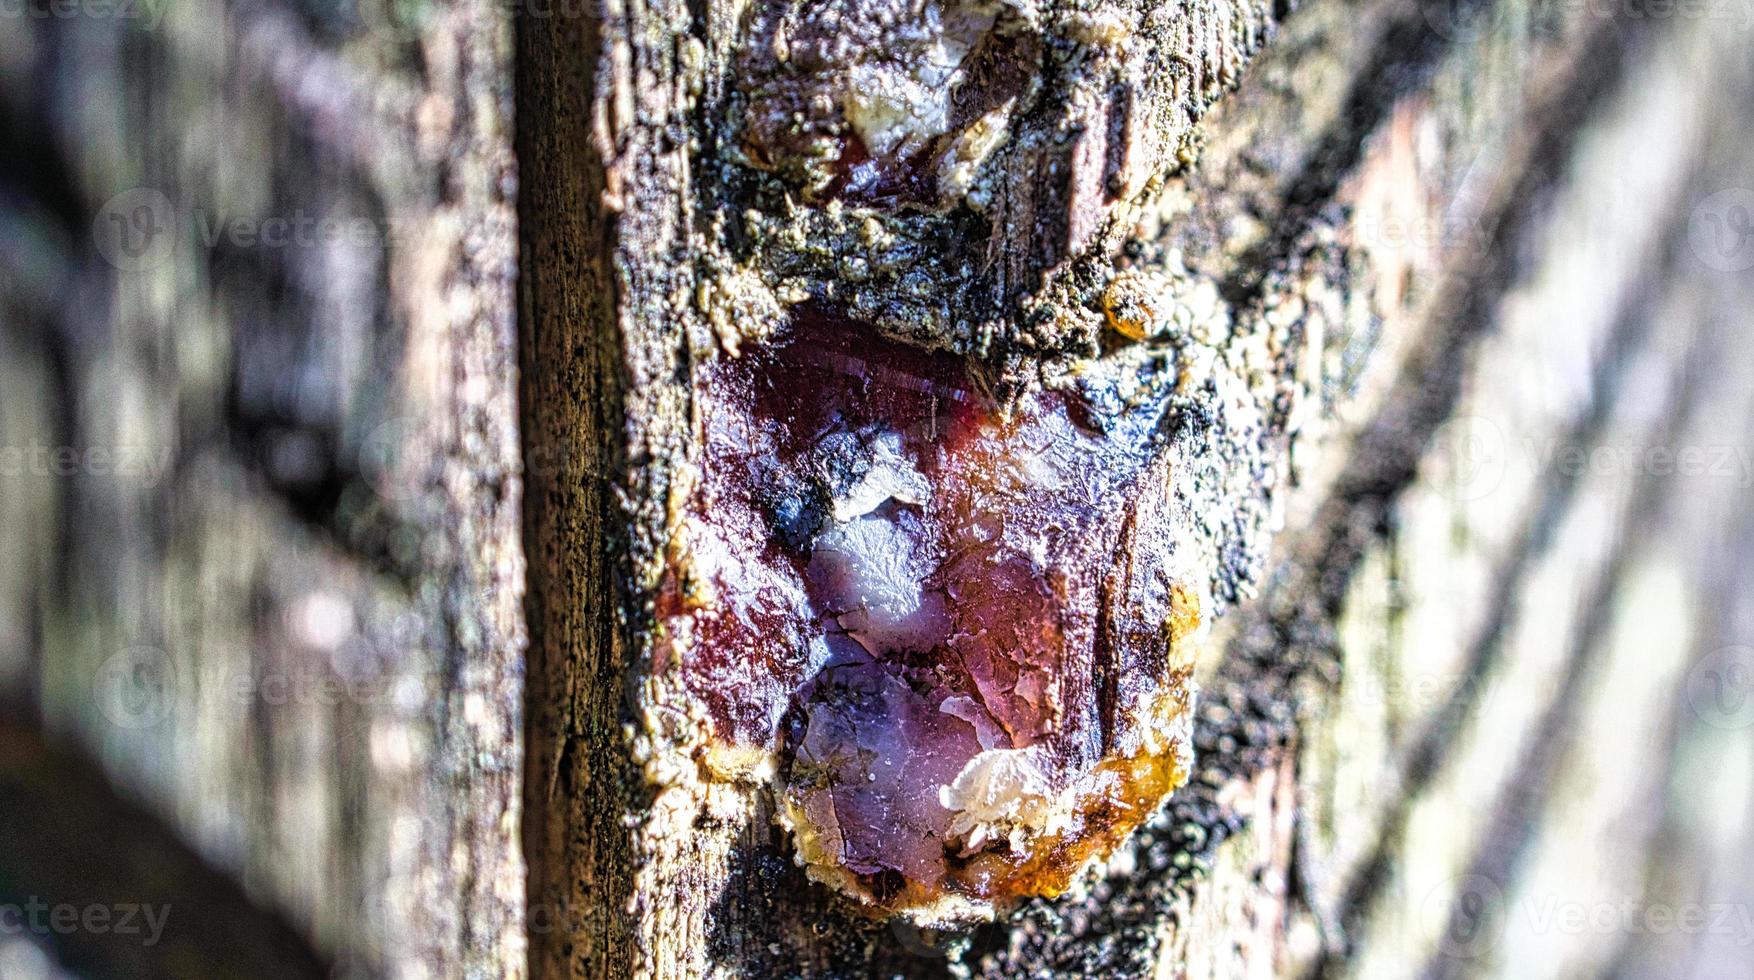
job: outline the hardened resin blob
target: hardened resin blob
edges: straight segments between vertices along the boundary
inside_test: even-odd
[[[660,602],[659,670],[676,671],[713,726],[703,766],[720,778],[772,782],[799,859],[812,875],[881,914],[905,913],[924,923],[953,923],[988,916],[1024,897],[1057,894],[1092,860],[1105,856],[1187,778],[1192,687],[1189,636],[1201,625],[1200,579],[1179,565],[1168,436],[1173,420],[1170,376],[1033,391],[1003,411],[974,390],[962,361],[883,341],[820,310],[801,314],[778,344],[706,366],[696,411],[703,433],[699,481],[679,522],[670,576]]]

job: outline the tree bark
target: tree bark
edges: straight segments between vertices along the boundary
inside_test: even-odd
[[[837,62],[794,4],[188,1],[8,17],[0,49],[0,261],[0,817],[0,901],[168,907],[163,944],[89,932],[33,938],[73,969],[147,976],[1350,976],[1518,974],[1537,943],[1553,975],[1711,974],[1738,950],[1711,930],[1551,926],[1567,909],[1747,907],[1750,826],[1746,770],[1754,515],[1746,504],[1752,370],[1736,315],[1754,299],[1733,220],[1754,168],[1745,139],[1754,82],[1740,39],[1715,19],[1509,0],[1264,3],[930,3],[978,79],[924,131],[884,122],[854,66],[905,61],[911,41],[860,17],[897,4],[829,3],[863,47]],[[1114,273],[1172,271],[1179,297],[1208,294],[1234,330],[1195,342],[1234,396],[1188,395],[1204,436],[1181,430],[1165,451],[1189,503],[1177,529],[1224,615],[1201,644],[1188,785],[1068,892],[956,931],[873,917],[806,874],[768,786],[719,778],[699,760],[704,727],[653,653],[672,542],[698,484],[700,388],[710,367],[762,349],[798,309],[840,309],[856,344],[898,341],[962,358],[993,405],[1064,379],[1116,345],[1102,301]],[[811,95],[868,115],[838,122]]]
[[[352,976],[514,975],[523,972],[521,810],[523,660],[521,487],[516,418],[515,241],[509,10],[488,1],[423,7],[416,21],[390,15],[404,6],[183,2],[26,9],[5,14],[6,212],[5,446],[6,567],[1,655],[8,699],[62,744],[76,746],[192,849],[168,865],[202,861],[232,877],[311,945],[288,969],[325,960]],[[260,975],[223,948],[278,939],[226,934],[231,921],[172,891],[169,922],[189,941],[131,951],[144,976]],[[84,894],[73,876],[64,902],[140,902],[165,892],[148,882]]]
[[[531,732],[556,746],[534,782],[556,785],[610,777],[617,787],[566,813],[572,839],[531,844],[531,861],[556,875],[532,881],[532,903],[579,904],[610,880],[625,886],[627,919],[583,937],[536,938],[538,972],[936,975],[954,963],[993,976],[1063,970],[1119,975],[1231,976],[1343,970],[1378,909],[1387,862],[1406,860],[1401,826],[1430,765],[1448,756],[1466,695],[1486,661],[1433,677],[1421,634],[1408,634],[1404,669],[1446,693],[1413,701],[1394,691],[1391,728],[1346,700],[1347,684],[1400,683],[1352,662],[1345,629],[1389,628],[1409,611],[1356,612],[1380,587],[1371,570],[1397,547],[1400,509],[1455,473],[1456,408],[1523,354],[1485,339],[1504,328],[1503,296],[1584,241],[1532,204],[1592,186],[1571,169],[1608,166],[1590,134],[1659,128],[1620,107],[1664,68],[1653,51],[1691,43],[1698,58],[1728,56],[1695,34],[1642,21],[1556,16],[1506,1],[1439,8],[1390,2],[1310,7],[1297,13],[1203,126],[1205,149],[1196,166],[1166,168],[1163,216],[1109,226],[1113,235],[1139,234],[1215,284],[1236,318],[1255,317],[1306,347],[1255,377],[1257,391],[1289,394],[1297,408],[1233,466],[1293,465],[1273,504],[1292,527],[1264,596],[1237,614],[1212,645],[1196,738],[1201,760],[1191,785],[1088,887],[967,934],[942,936],[853,916],[791,864],[766,800],[697,777],[650,727],[665,695],[639,686],[624,709],[622,670],[644,678],[651,611],[679,466],[692,457],[686,407],[691,366],[714,355],[713,310],[690,301],[714,274],[711,212],[740,190],[715,183],[733,19],[718,9],[620,8],[591,40],[531,23],[520,37],[527,106],[567,89],[566,112],[542,115],[525,132],[525,158],[567,146],[583,193],[525,199],[525,232],[565,273],[537,267],[525,313],[537,330],[525,380],[552,401],[543,374],[574,391],[560,429],[593,435],[584,404],[620,423],[620,447],[591,447],[624,506],[582,508],[626,562],[618,609],[597,608],[602,631],[581,647],[572,608],[531,626],[558,673],[547,699],[570,724]],[[1080,274],[1110,259],[1099,235],[1067,254],[994,231],[1061,301],[1078,299]],[[1677,202],[1701,191],[1684,173],[1706,144],[1688,129],[1652,164]],[[1385,778],[1397,790],[1387,817],[1362,804],[1333,812],[1317,802]],[[622,711],[650,788],[628,779],[623,735],[581,704]],[[615,270],[614,300],[570,322],[552,311],[581,308],[601,272],[587,255]],[[1022,338],[1039,322],[1001,300],[997,337]],[[1504,757],[1507,776],[1546,786],[1554,764]],[[1360,763],[1333,740],[1364,725],[1372,747]],[[1421,938],[1442,970],[1477,967],[1446,956],[1441,928]],[[1640,213],[1673,244],[1678,212],[1654,205]],[[1551,739],[1578,691],[1570,686],[1535,739]],[[1025,359],[1010,348],[995,357],[1001,392]],[[953,327],[924,341],[988,356]],[[589,249],[557,246],[582,209]],[[935,265],[929,280],[948,297],[967,284]],[[630,826],[627,851],[592,844]],[[1588,658],[1580,653],[1560,675],[1580,684]],[[1248,556],[1230,556],[1233,581],[1248,582]],[[1630,226],[1607,232],[1632,250],[1642,233]],[[1036,346],[1077,348],[1076,328]],[[1219,506],[1244,513],[1252,504],[1232,494]],[[1463,606],[1491,615],[1486,595]],[[1705,112],[1733,112],[1732,95]],[[876,328],[907,336],[877,314]]]

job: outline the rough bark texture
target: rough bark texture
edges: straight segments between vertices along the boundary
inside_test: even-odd
[[[1698,23],[1501,3],[1440,7],[1390,3],[1315,5],[1299,13],[1206,124],[1206,154],[1195,167],[1167,170],[1159,206],[1134,213],[1116,239],[1135,238],[1119,260],[1149,268],[1175,250],[1194,278],[1215,282],[1233,318],[1298,337],[1307,356],[1277,360],[1253,381],[1307,395],[1281,424],[1292,445],[1265,439],[1255,453],[1289,453],[1298,485],[1279,499],[1291,529],[1263,598],[1240,611],[1211,651],[1195,781],[1087,889],[962,936],[935,936],[852,917],[794,867],[759,798],[704,779],[660,737],[637,745],[656,799],[629,818],[635,847],[629,947],[554,943],[553,956],[665,973],[933,974],[948,969],[1025,976],[1045,969],[1211,976],[1345,970],[1378,917],[1397,927],[1381,889],[1407,857],[1404,822],[1430,769],[1449,754],[1486,655],[1445,670],[1425,632],[1392,633],[1387,675],[1356,663],[1345,629],[1397,629],[1412,597],[1373,598],[1375,555],[1395,553],[1403,514],[1473,463],[1455,456],[1467,422],[1445,424],[1465,397],[1501,403],[1517,386],[1542,386],[1515,367],[1531,355],[1495,338],[1514,329],[1504,305],[1527,281],[1565,276],[1573,255],[1598,233],[1627,264],[1602,273],[1605,282],[1636,284],[1632,265],[1663,254],[1686,232],[1690,204],[1713,185],[1694,174],[1707,132],[1627,107],[1683,49],[1728,71],[1735,50]],[[688,458],[687,367],[729,341],[759,344],[773,304],[729,309],[673,259],[714,254],[723,225],[709,212],[729,191],[717,181],[715,67],[732,33],[714,5],[689,12],[630,6],[572,71],[589,76],[612,219],[606,223],[619,272],[618,306],[581,331],[620,347],[629,468],[610,477],[626,490],[634,572],[623,598],[625,667],[641,678],[642,617],[673,504],[674,460]],[[1585,653],[1555,667],[1568,682],[1530,738],[1541,751],[1495,757],[1504,778],[1544,798],[1557,755],[1552,736],[1580,708]],[[1581,228],[1549,213],[1550,200],[1615,192],[1628,181],[1656,196],[1623,224]],[[759,244],[741,260],[779,296],[820,298],[846,266],[805,267],[797,284],[785,244],[763,253]],[[909,339],[997,357],[999,378],[1036,320],[1000,311],[992,345],[959,342],[955,328]],[[1449,595],[1438,581],[1424,602],[1487,617],[1481,645],[1497,643],[1515,605],[1504,592]],[[1481,830],[1477,861],[1507,861],[1540,813],[1532,806]],[[1440,929],[1393,968],[1468,972],[1491,964],[1450,959]],[[633,696],[635,733],[689,725],[651,714],[675,697],[649,681]],[[1109,252],[1096,248],[1082,289],[1054,294],[1046,305],[1075,312],[1100,286]],[[1673,132],[1643,171],[1602,141]],[[562,75],[581,50],[526,37],[525,59]],[[1732,118],[1745,94],[1729,84],[1691,118]],[[1554,520],[1525,500],[1511,500],[1488,524]],[[1374,715],[1345,700],[1351,683],[1390,686]],[[952,300],[967,279],[907,257]],[[1599,313],[1563,304],[1547,315],[1584,332]],[[592,867],[578,843],[537,863]],[[1598,297],[1600,286],[1575,274],[1549,289]],[[1614,404],[1600,368],[1588,404]],[[884,302],[880,295],[865,313],[887,332]],[[1246,555],[1229,554],[1233,579],[1246,581]],[[603,807],[589,825],[604,828],[621,815]],[[558,338],[536,349],[567,364]],[[726,282],[724,267],[708,267],[709,291]],[[806,190],[797,221],[818,221]],[[1327,804],[1352,785],[1369,798]],[[1683,280],[1669,288],[1685,295],[1708,287]],[[867,296],[828,293],[857,309]],[[592,674],[573,674],[574,701]],[[827,225],[805,241],[836,241]],[[1039,350],[1080,350],[1048,339]],[[614,699],[618,678],[597,689]]]
[[[179,1],[165,4],[9,9],[0,28],[5,122],[3,408],[5,561],[0,659],[9,701],[97,761],[106,775],[349,975],[444,976],[518,974],[523,960],[520,812],[523,625],[516,375],[510,12],[488,1],[421,7],[415,20],[386,16],[402,6]],[[258,974],[220,950],[256,941],[203,912],[195,891],[171,901],[171,916],[213,952],[146,948],[147,975]],[[83,894],[71,859],[64,880],[8,879],[8,887],[78,902],[148,901],[121,881],[105,894]]]
[[[608,486],[588,489],[580,511],[549,513],[566,496],[532,494],[533,521],[545,528],[593,510],[597,494],[618,494],[625,506],[602,517],[624,568],[615,637],[580,630],[565,603],[577,594],[550,589],[533,628],[537,649],[554,658],[552,730],[531,732],[531,744],[560,743],[532,785],[622,784],[611,715],[629,674],[635,686],[628,724],[652,799],[628,813],[632,792],[587,794],[564,839],[532,862],[561,873],[554,881],[533,879],[533,904],[579,905],[600,883],[628,874],[616,849],[594,846],[624,825],[633,831],[630,946],[617,928],[538,941],[537,959],[565,966],[698,972],[729,961],[753,972],[863,969],[874,957],[910,956],[887,929],[829,906],[789,865],[765,791],[703,777],[695,754],[705,734],[673,675],[650,670],[652,605],[695,451],[690,380],[699,365],[777,329],[785,305],[809,299],[846,302],[856,315],[917,342],[975,355],[998,369],[999,388],[1025,382],[1035,369],[1016,371],[1030,320],[1001,304],[994,335],[977,343],[954,324],[912,315],[913,334],[885,326],[882,313],[836,290],[847,282],[837,261],[825,268],[798,266],[789,234],[808,244],[840,234],[813,221],[859,229],[885,224],[884,240],[908,239],[903,223],[942,236],[960,228],[954,215],[892,215],[879,207],[812,203],[790,212],[724,149],[735,137],[723,119],[741,32],[730,10],[710,5],[702,12],[643,6],[584,28],[529,19],[522,38],[525,104],[560,93],[562,110],[524,121],[526,155],[556,146],[582,178],[585,214],[600,206],[608,253],[595,257],[570,235],[572,184],[547,192],[541,180],[526,181],[527,310],[535,319],[526,379],[532,412],[557,412],[556,423],[529,427],[591,440],[602,430],[582,414],[613,400],[587,378],[621,385],[619,447],[569,449],[561,455],[628,464],[586,470]],[[1257,494],[1272,481],[1268,444],[1278,439],[1253,413],[1279,413],[1273,357],[1286,358],[1294,323],[1256,324],[1263,384],[1230,415],[1212,411],[1217,429],[1188,430],[1184,453],[1206,438],[1212,476],[1193,491],[1208,513],[1226,512],[1198,542],[1213,553],[1206,575],[1221,601],[1235,598],[1251,573],[1266,515]],[[988,269],[963,272],[938,268],[915,244],[887,263],[932,301],[947,301]],[[1058,171],[1058,144],[1042,141],[1020,120],[993,168]],[[793,226],[757,234],[744,255],[722,229],[765,192],[765,215]],[[1222,32],[1193,67],[1196,77],[1227,75],[1253,48]],[[1202,85],[1150,94],[1155,109],[1194,115],[1212,94]],[[1068,34],[1075,10],[1055,10],[1045,37],[1100,61],[1100,47]],[[1006,217],[1000,228],[1064,221],[1065,201],[1053,199]],[[1033,242],[1026,233],[999,251],[1058,266],[1068,250]],[[591,554],[570,554],[570,539],[546,563],[553,582],[565,581]],[[1049,74],[1043,112],[1083,85],[1082,76]],[[1064,301],[1053,309],[1083,318],[1081,351],[1089,347],[1101,315]],[[613,303],[592,287],[604,260],[613,271]],[[1109,248],[1095,242],[1071,256],[1103,263]],[[590,318],[567,323],[555,311],[574,309]],[[532,837],[532,855],[559,836]],[[1151,170],[1154,184],[1170,162],[1162,158]]]
[[[1480,0],[1317,0],[1308,4],[927,3],[973,50],[980,80],[933,121],[893,128],[862,94],[911,64],[907,40],[839,62],[800,4],[184,1],[51,15],[39,4],[0,18],[0,580],[0,900],[168,905],[166,941],[148,948],[110,933],[36,937],[64,965],[96,975],[621,976],[1723,976],[1745,968],[1754,820],[1754,511],[1749,510],[1754,172],[1745,25],[1730,12]],[[760,346],[800,304],[836,304],[874,332],[967,356],[994,398],[1064,381],[1080,358],[1111,347],[1100,299],[1115,269],[1166,274],[1182,299],[1208,294],[1235,330],[1195,342],[1247,395],[1209,408],[1223,437],[1176,446],[1210,463],[1190,532],[1228,614],[1203,647],[1193,779],[1109,861],[1067,894],[957,934],[864,918],[796,866],[766,788],[715,780],[698,765],[699,718],[650,659],[654,605],[695,457],[695,373],[710,360]],[[897,3],[826,3],[857,38]],[[36,962],[1,944],[6,970]]]

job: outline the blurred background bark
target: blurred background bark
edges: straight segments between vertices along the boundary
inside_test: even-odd
[[[75,746],[171,834],[348,975],[496,975],[522,961],[523,876],[518,836],[523,638],[514,296],[516,261],[508,12],[487,2],[432,7],[182,1],[172,3],[8,5],[0,48],[5,84],[3,409],[5,558],[0,666],[10,701],[61,745]],[[7,890],[49,901],[170,902],[170,921],[214,951],[256,944],[184,904],[181,880],[108,883],[116,892],[81,894],[78,879],[8,877]],[[202,976],[204,956],[159,961],[156,976]],[[105,945],[82,931],[48,937],[58,946]],[[48,869],[71,876],[82,863],[69,857]],[[214,958],[211,974],[247,976]]]
[[[1319,323],[1305,381],[1318,396],[1291,449],[1298,479],[1263,594],[1225,620],[1207,652],[1196,781],[1084,888],[966,936],[934,936],[845,916],[766,837],[741,843],[736,881],[696,900],[722,918],[711,942],[664,948],[666,929],[626,907],[633,858],[619,818],[639,801],[619,742],[622,705],[607,578],[615,509],[598,462],[614,454],[615,370],[603,346],[615,299],[591,117],[604,21],[593,6],[375,0],[33,1],[0,9],[0,762],[0,905],[164,910],[159,941],[90,922],[0,933],[0,976],[563,976],[690,968],[731,975],[1500,976],[1740,977],[1754,945],[1754,370],[1754,88],[1746,11],[1731,6],[1321,0],[1295,11],[1211,118],[1200,164],[1170,187],[1186,204],[1167,234],[1199,272]],[[686,23],[688,11],[631,4],[603,16]]]

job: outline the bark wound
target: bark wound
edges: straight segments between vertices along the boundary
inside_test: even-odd
[[[868,340],[832,314],[811,308],[774,347],[709,367],[702,390],[702,477],[682,525],[660,606],[664,629],[656,669],[677,672],[712,726],[701,762],[719,779],[771,782],[810,874],[877,910],[941,923],[988,915],[1021,897],[1058,894],[1090,858],[1105,855],[1186,778],[1192,688],[1185,638],[1200,622],[1199,586],[1179,567],[1164,445],[1173,426],[1173,371],[1132,375],[1126,391],[1035,392],[1002,414],[971,390],[961,360]]]
[[[988,363],[1006,395],[1029,385],[1042,366],[1097,354],[1102,320],[1091,305],[1113,253],[1128,236],[1160,180],[1192,158],[1196,120],[1266,36],[1268,9],[1250,4],[1105,2],[1079,5],[1012,0],[844,0],[815,4],[769,0],[751,12],[732,60],[721,155],[761,178],[740,184],[739,211],[724,218],[740,227],[737,261],[753,267],[791,303],[807,298],[848,309],[864,328],[921,346],[975,355]]]
[[[1099,303],[1115,248],[1137,228],[1159,178],[1183,161],[1195,120],[1264,35],[1268,9],[1244,3],[825,2],[706,5],[697,32],[678,46],[672,23],[603,21],[606,50],[625,42],[641,65],[669,66],[675,85],[649,85],[604,56],[597,147],[615,148],[604,178],[618,279],[611,339],[626,351],[627,503],[634,575],[623,636],[634,673],[632,753],[653,796],[635,827],[634,894],[644,960],[660,973],[671,955],[706,969],[701,943],[721,922],[699,897],[737,902],[760,883],[770,816],[785,826],[797,862],[868,912],[942,924],[988,916],[1024,897],[1059,893],[1088,861],[1108,852],[1186,777],[1192,633],[1248,581],[1274,475],[1261,452],[1278,418],[1245,381],[1286,347],[1278,335],[1234,359],[1219,356],[1231,321],[1217,304],[1192,318],[1191,276],[1165,275],[1142,341],[1117,347]]]

